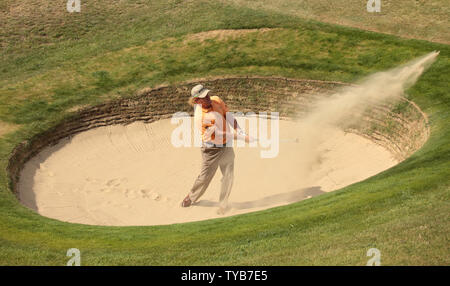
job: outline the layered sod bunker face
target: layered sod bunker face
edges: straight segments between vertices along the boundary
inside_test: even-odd
[[[426,119],[414,104],[402,98],[387,102],[367,105],[355,121],[345,120],[345,124],[319,124],[310,113],[325,98],[329,97],[330,91],[343,86],[339,83],[275,78],[225,78],[200,81],[150,90],[134,98],[119,100],[83,110],[51,130],[17,147],[10,161],[9,170],[17,196],[24,205],[47,217],[69,222],[98,225],[155,225],[204,220],[223,216],[216,213],[220,189],[220,169],[204,195],[194,207],[182,208],[180,203],[189,191],[200,171],[201,156],[199,147],[175,148],[171,143],[171,134],[175,127],[169,120],[174,112],[184,111],[193,114],[187,103],[190,88],[199,82],[224,99],[232,111],[248,112],[277,111],[283,119],[279,123],[280,141],[278,156],[268,159],[260,158],[261,147],[235,148],[235,176],[233,189],[229,200],[230,208],[225,216],[233,215],[265,209],[307,199],[365,179],[391,167],[422,146],[428,135]],[[281,140],[286,138],[300,138],[298,142]]]

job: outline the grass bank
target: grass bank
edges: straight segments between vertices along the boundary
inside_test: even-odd
[[[201,1],[134,1],[124,2],[98,1],[100,6],[83,6],[85,13],[70,15],[54,13],[47,17],[39,17],[30,9],[32,19],[22,32],[12,20],[2,27],[2,51],[0,74],[0,122],[10,127],[0,138],[0,265],[65,265],[67,248],[75,247],[81,249],[82,265],[182,265],[186,264],[241,265],[366,265],[366,250],[373,247],[381,249],[382,265],[449,264],[450,207],[448,174],[450,169],[449,86],[450,48],[446,45],[406,39],[314,22],[276,12]],[[367,180],[340,190],[287,206],[229,218],[177,225],[149,227],[105,227],[70,224],[42,217],[22,206],[10,191],[5,169],[10,152],[18,143],[55,124],[78,107],[97,103],[111,98],[129,96],[141,88],[200,77],[233,74],[272,75],[353,82],[373,72],[390,68],[434,50],[441,50],[439,58],[408,93],[408,98],[418,104],[430,117],[431,136],[425,146],[401,164]],[[193,34],[203,31],[240,28],[249,29],[268,28],[272,29],[234,32]],[[39,20],[45,26],[43,35],[38,34]]]

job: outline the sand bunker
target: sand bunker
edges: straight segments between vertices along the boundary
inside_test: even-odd
[[[23,204],[48,217],[70,222],[100,225],[158,225],[210,219],[221,216],[216,214],[221,174],[217,174],[206,193],[194,207],[181,208],[180,203],[190,189],[200,169],[201,158],[199,147],[175,148],[171,143],[171,134],[176,127],[166,118],[176,112],[182,111],[189,112],[186,97],[192,85],[185,84],[179,86],[163,87],[146,92],[134,99],[124,99],[87,108],[70,120],[64,121],[54,128],[18,145],[10,158],[8,167],[13,189]],[[325,86],[334,87],[335,83],[267,78],[232,78],[201,82],[223,97],[233,111],[276,111],[283,115],[294,114],[298,121],[280,120],[280,139],[300,138],[299,143],[281,139],[277,158],[261,159],[260,148],[236,148],[235,179],[230,199],[230,210],[224,215],[229,216],[278,206],[302,200],[358,182],[389,168],[408,156],[423,145],[429,135],[427,119],[417,106],[404,98],[404,93],[436,59],[439,53],[433,52],[399,67],[372,75],[354,86],[341,87],[330,95],[322,94]]]
[[[216,214],[221,175],[219,170],[209,188],[197,205],[189,208],[180,208],[180,203],[191,187],[200,169],[201,159],[199,148],[193,147],[174,148],[170,142],[171,131],[177,126],[171,124],[169,119],[147,124],[138,122],[126,126],[116,125],[96,128],[62,141],[54,146],[46,148],[26,164],[19,183],[20,199],[24,204],[44,216],[75,223],[102,225],[159,225],[209,219],[222,216]],[[324,131],[328,137],[317,148],[320,155],[304,176],[305,169],[301,171],[303,152],[301,143],[281,141],[278,157],[270,159],[261,159],[260,154],[261,148],[235,147],[235,181],[230,200],[231,207],[226,216],[255,211],[307,199],[325,192],[329,192],[365,179],[398,163],[387,150],[360,136],[332,128]],[[280,139],[295,136],[301,128],[301,123],[292,121],[280,120]]]

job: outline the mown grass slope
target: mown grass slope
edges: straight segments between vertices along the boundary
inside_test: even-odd
[[[296,0],[275,1],[267,0],[222,0],[223,2],[230,3],[243,7],[266,11],[272,11],[287,15],[292,15],[307,19],[359,28],[361,29],[396,35],[401,37],[421,39],[431,41],[450,44],[450,36],[448,30],[450,24],[448,15],[450,15],[450,1],[434,0],[380,0],[381,6],[381,11],[368,13],[367,8],[368,0],[304,0],[300,1]]]
[[[2,47],[0,73],[0,126],[9,126],[0,136],[0,264],[65,265],[67,248],[75,247],[81,249],[82,265],[179,265],[183,264],[316,265],[321,264],[344,265],[365,265],[367,249],[374,247],[381,250],[383,264],[449,264],[449,173],[450,167],[449,88],[450,48],[446,45],[406,39],[309,21],[276,12],[205,1],[97,1],[93,4],[82,1],[82,13],[74,14],[65,13],[65,1],[55,1],[55,6],[40,0],[19,2],[3,1],[0,7],[8,19],[1,26]],[[10,191],[6,171],[7,159],[14,146],[56,123],[78,107],[96,103],[112,98],[132,95],[141,88],[200,77],[233,74],[272,75],[352,82],[374,72],[390,68],[434,50],[441,50],[439,58],[407,94],[430,116],[431,137],[424,147],[399,165],[370,179],[338,191],[287,206],[229,218],[186,224],[151,227],[104,227],[69,224],[42,217],[22,206]],[[208,30],[271,28],[233,32],[192,34]]]

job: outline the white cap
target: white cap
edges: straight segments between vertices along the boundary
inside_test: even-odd
[[[191,96],[195,98],[202,98],[206,97],[206,96],[210,90],[207,89],[202,86],[204,85],[199,84],[192,88],[191,92]]]

